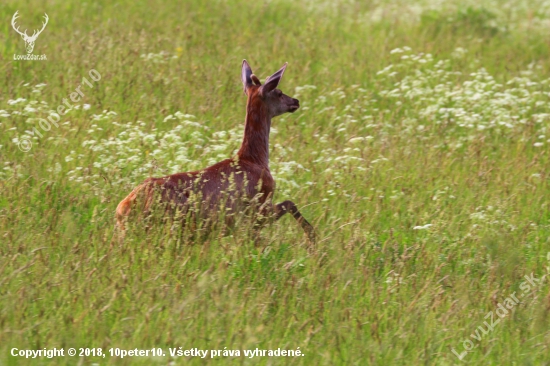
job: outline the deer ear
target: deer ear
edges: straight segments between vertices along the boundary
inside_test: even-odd
[[[266,96],[266,95],[277,87],[281,80],[288,63],[285,63],[279,70],[272,75],[267,78],[265,83],[260,89],[260,93],[262,96]]]
[[[247,88],[254,84],[251,77],[253,73],[250,66],[246,60],[243,60],[242,67],[241,78],[242,80],[244,93],[246,94]]]

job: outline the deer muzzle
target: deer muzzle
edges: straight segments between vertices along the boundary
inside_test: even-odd
[[[300,106],[299,105],[299,100],[294,98],[292,98],[293,104],[289,107],[289,111],[292,113],[293,113],[297,110],[298,110]]]

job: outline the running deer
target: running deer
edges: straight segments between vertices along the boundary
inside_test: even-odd
[[[301,214],[294,203],[289,200],[273,205],[271,201],[275,187],[275,183],[269,168],[269,136],[272,118],[288,112],[292,113],[299,109],[299,101],[284,94],[278,87],[288,63],[268,78],[263,86],[254,74],[247,61],[243,59],[241,77],[247,100],[244,136],[241,146],[235,157],[224,160],[203,170],[180,173],[158,178],[148,178],[119,203],[116,210],[117,225],[124,235],[125,225],[132,208],[136,207],[138,196],[142,214],[147,215],[156,203],[164,205],[162,210],[170,211],[173,215],[175,209],[189,219],[189,212],[203,219],[213,218],[221,211],[229,214],[224,217],[225,225],[233,226],[236,214],[251,212],[256,215],[255,226],[256,231],[269,219],[277,220],[287,213],[291,213],[306,233],[310,242],[315,243],[315,232],[313,227]],[[196,209],[198,199],[200,208]]]

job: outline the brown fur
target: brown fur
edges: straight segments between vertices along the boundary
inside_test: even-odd
[[[252,206],[262,216],[273,216],[276,220],[289,211],[298,220],[308,235],[311,242],[315,240],[313,227],[303,218],[293,203],[289,201],[273,206],[270,201],[275,188],[275,183],[269,169],[269,135],[272,117],[288,112],[294,112],[299,106],[298,101],[283,94],[279,90],[274,88],[278,83],[286,66],[271,76],[263,87],[254,83],[254,77],[247,63],[243,60],[243,82],[247,99],[245,126],[243,142],[235,157],[225,160],[199,171],[185,172],[158,178],[148,178],[119,203],[116,210],[117,226],[124,232],[126,220],[140,197],[144,200],[140,211],[147,215],[155,201],[155,194],[159,194],[159,201],[185,212],[189,209],[188,201],[191,195],[198,195],[201,201],[200,216],[205,217],[212,214],[224,206],[227,212],[238,213]],[[230,226],[233,221],[229,214],[225,223]],[[264,223],[265,219],[259,219],[258,224]]]

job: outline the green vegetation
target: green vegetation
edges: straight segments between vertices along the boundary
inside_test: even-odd
[[[1,8],[0,155],[0,364],[124,364],[363,365],[544,364],[550,345],[550,287],[546,279],[527,293],[521,285],[531,273],[539,279],[550,272],[550,164],[548,150],[550,142],[550,7],[545,1],[453,1],[443,4],[426,1],[245,1],[235,0],[171,2],[151,1],[38,2],[6,0]],[[278,185],[275,201],[292,199],[317,230],[321,240],[312,250],[300,227],[288,216],[262,231],[260,246],[255,246],[244,224],[225,237],[216,231],[200,241],[183,240],[161,224],[148,231],[134,227],[122,245],[113,239],[115,206],[144,178],[201,168],[232,155],[240,145],[246,103],[240,82],[240,64],[245,57],[261,80],[289,61],[280,89],[301,101],[301,110],[274,120],[271,138],[271,168]],[[21,349],[100,347],[126,349],[162,347],[166,357],[69,357],[27,360],[9,355],[13,347]],[[44,11],[51,20],[36,42],[34,54],[47,56],[47,61],[14,61],[13,54],[26,54],[24,43],[8,22],[18,9],[20,29],[39,27]],[[241,357],[171,357],[168,348],[241,350]],[[84,97],[45,132],[40,126],[80,84]],[[492,330],[484,333],[486,317],[515,292],[521,299]],[[299,349],[305,357],[245,358],[242,349]],[[31,150],[25,153],[17,146],[35,129]],[[461,360],[456,357],[471,345],[475,347]],[[93,68],[102,78],[93,81]]]

